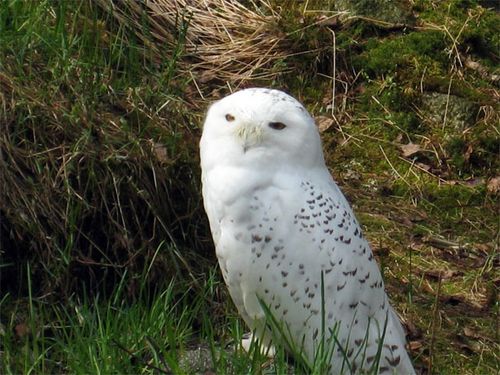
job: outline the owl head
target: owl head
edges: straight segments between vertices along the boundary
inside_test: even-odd
[[[295,99],[282,91],[263,88],[252,88],[236,92],[212,104],[207,113],[200,144],[202,168],[206,169],[222,163],[229,165],[242,166],[248,165],[266,168],[287,168],[324,166],[324,162],[320,138],[314,121],[305,108]]]

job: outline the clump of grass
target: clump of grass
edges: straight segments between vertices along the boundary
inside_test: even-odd
[[[181,83],[174,83],[175,64],[155,65],[149,62],[147,50],[110,17],[88,2],[63,3],[14,1],[0,3],[0,55],[0,115],[2,122],[0,141],[0,184],[2,188],[0,215],[2,258],[2,289],[20,295],[26,293],[24,264],[29,261],[37,294],[69,295],[83,286],[92,290],[111,288],[125,270],[140,272],[142,265],[152,258],[161,241],[165,241],[176,250],[163,252],[156,258],[158,271],[151,281],[162,273],[172,275],[186,269],[188,255],[179,256],[181,247],[196,248],[204,236],[194,234],[205,228],[195,226],[189,219],[196,211],[201,216],[195,165],[196,144],[187,140],[193,130],[185,119],[195,122],[184,99],[176,94]]]
[[[27,315],[23,318],[18,313],[24,314],[24,309],[11,309],[8,305],[11,300],[11,296],[5,296],[1,302],[2,320],[8,322],[3,327],[1,342],[2,353],[1,364],[2,373],[8,374],[25,373],[57,373],[66,372],[78,374],[107,372],[134,373],[142,372],[151,373],[190,373],[189,368],[183,368],[180,359],[194,337],[193,322],[200,317],[208,316],[207,302],[209,279],[196,298],[191,297],[189,285],[181,291],[178,283],[164,281],[161,293],[150,294],[146,272],[138,280],[139,293],[135,303],[131,303],[127,288],[132,275],[124,273],[122,279],[109,298],[105,299],[98,295],[77,297],[73,296],[63,303],[49,304],[31,294],[31,290],[25,302],[28,306]],[[32,280],[27,280],[30,288]]]
[[[285,66],[276,64],[288,54],[286,37],[275,27],[279,16],[267,1],[252,2],[247,5],[237,1],[210,0],[201,2],[157,0],[153,0],[142,4],[133,1],[114,4],[104,1],[99,1],[103,9],[108,10],[122,25],[135,33],[154,53],[157,60],[162,62],[166,57],[164,52],[174,50],[178,43],[178,31],[185,27],[187,32],[182,36],[184,52],[180,63],[180,70],[189,75],[195,83],[202,96],[209,93],[205,88],[207,82],[214,81],[219,83],[230,82],[237,84],[256,79],[271,79],[284,72]]]

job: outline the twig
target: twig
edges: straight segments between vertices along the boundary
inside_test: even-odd
[[[329,29],[332,35],[332,51],[333,57],[332,55],[333,60],[332,83],[332,97],[331,114],[334,119],[335,119],[335,109],[336,77],[336,37],[335,32],[331,29]]]
[[[380,150],[381,150],[384,157],[395,174],[402,180],[411,188],[411,186],[407,180],[397,171],[387,156],[384,150],[380,144],[379,146]]]
[[[399,159],[405,162],[410,164],[411,166],[416,168],[432,177],[436,178],[440,183],[446,183],[446,180],[445,180],[437,175],[434,174],[430,172],[424,168],[420,166],[412,161],[410,161],[400,156],[399,155]],[[387,142],[390,143],[392,142]]]
[[[161,352],[160,348],[159,347],[153,340],[151,337],[146,335],[145,338],[146,341],[157,355],[158,355],[159,358],[161,363],[163,364],[164,368],[168,368],[169,367],[164,357]]]
[[[431,330],[431,334],[429,352],[429,364],[428,371],[430,375],[432,375],[433,364],[434,358],[434,346],[437,328],[437,323],[439,315],[439,302],[441,290],[442,280],[442,275],[440,271],[438,278],[438,283],[435,301],[433,313],[433,318]]]
[[[426,73],[427,67],[428,66],[425,66],[423,71],[422,74],[420,81],[420,92],[422,95],[424,91],[423,86],[424,78]]]
[[[424,242],[436,248],[444,250],[448,249],[459,250],[464,248],[463,246],[458,243],[451,241],[435,236],[428,236],[430,237],[424,239]]]
[[[199,94],[202,99],[202,100],[206,100],[206,99],[203,94],[199,87],[193,74],[191,70],[189,70],[189,75],[190,73],[193,82]]]
[[[155,370],[161,373],[169,375],[174,374],[170,370],[166,370],[150,364],[146,362],[141,358],[136,355],[128,349],[124,347],[121,343],[114,339],[112,339],[112,342],[121,350],[125,352],[134,360],[138,362],[142,363],[147,367],[151,369]]]
[[[452,83],[453,78],[454,74],[452,74],[449,82],[447,95],[446,102],[445,110],[442,127],[442,129],[443,131],[446,125],[448,109],[449,105],[449,101]]]

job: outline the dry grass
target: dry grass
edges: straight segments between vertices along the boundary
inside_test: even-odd
[[[280,16],[267,1],[249,2],[248,7],[235,0],[207,0],[203,1],[169,0],[151,0],[146,2],[130,1],[110,5],[109,1],[97,0],[104,9],[109,9],[116,18],[139,37],[147,47],[153,50],[158,61],[168,59],[164,52],[183,48],[183,56],[179,63],[180,70],[191,77],[202,96],[209,93],[203,88],[207,82],[218,83],[230,83],[236,87],[250,80],[263,79],[270,80],[278,74],[286,71],[285,67],[279,64],[289,53],[287,39],[277,26]],[[178,33],[185,31],[180,39]]]

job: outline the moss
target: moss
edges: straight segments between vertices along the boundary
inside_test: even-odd
[[[480,224],[473,229],[470,223],[493,223],[496,217],[495,208],[495,200],[487,194],[485,185],[481,183],[473,186],[463,184],[447,185],[439,185],[435,183],[428,183],[422,185],[418,194],[418,205],[433,219],[426,224],[422,223],[412,229],[415,235],[424,235],[430,232],[437,233],[454,233],[459,236],[465,236],[467,242],[490,242],[492,237],[491,229]],[[408,185],[398,180],[393,185],[393,194],[397,196],[416,196],[415,192],[411,192]]]
[[[416,237],[422,237],[431,233],[432,233],[432,229],[424,225],[418,224],[412,227],[412,234]]]
[[[375,231],[383,229],[395,225],[388,218],[382,215],[376,215],[365,213],[358,213],[358,219],[362,225],[370,228],[370,231]]]
[[[359,69],[365,70],[371,78],[387,74],[391,74],[405,78],[409,78],[414,77],[418,79],[425,69],[429,75],[442,74],[445,70],[448,60],[445,52],[446,46],[446,40],[442,32],[436,31],[426,31],[422,32],[415,32],[396,38],[390,38],[382,40],[378,38],[372,38],[367,42],[362,54],[354,60],[354,65]]]
[[[492,137],[483,135],[478,137],[478,142],[476,147],[472,151],[470,158],[470,164],[471,170],[483,170],[486,175],[495,176],[500,167],[500,139],[497,137]]]
[[[488,4],[484,1],[442,1],[434,3],[434,7],[429,7],[427,1],[422,0],[416,3],[416,8],[419,12],[419,18],[436,25],[441,25],[445,24],[450,34],[454,36],[459,36],[457,41],[458,45],[461,50],[466,50],[482,60],[483,63],[493,68],[498,65],[498,56],[495,51],[497,51],[500,40],[500,13],[493,11],[488,11],[487,8],[492,8],[493,4]]]
[[[496,171],[500,168],[500,141],[493,132],[493,129],[483,125],[478,125],[471,129],[472,134],[457,134],[442,143],[448,155],[447,162],[455,176],[461,176],[462,178],[471,177],[482,175],[489,177],[496,175]]]
[[[483,204],[485,199],[485,191],[484,186],[481,186],[474,188],[464,186],[458,185],[451,185],[437,186],[427,185],[423,193],[425,199],[440,209],[456,209],[468,206],[479,206]]]
[[[466,166],[466,159],[465,154],[466,148],[466,144],[465,140],[460,137],[454,137],[447,143],[447,150],[450,156],[450,162],[454,168],[460,171],[464,170]]]

